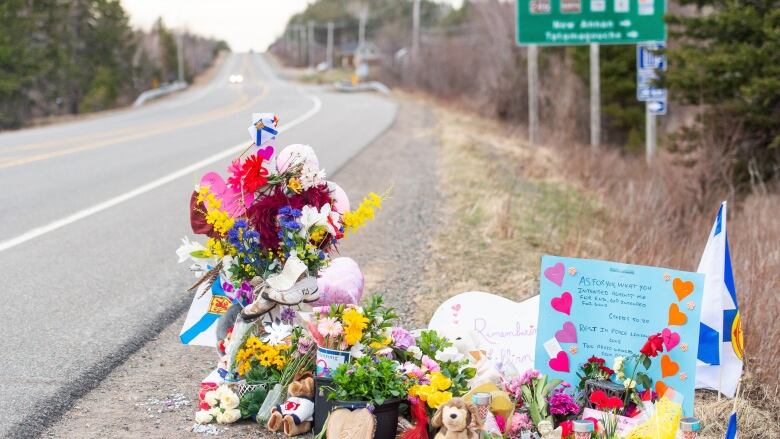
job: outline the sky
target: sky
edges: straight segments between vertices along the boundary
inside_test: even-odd
[[[283,31],[290,16],[303,10],[312,0],[119,0],[130,15],[130,21],[133,26],[148,30],[160,15],[168,27],[176,29],[185,29],[204,36],[210,36],[227,41],[233,51],[242,52],[252,49],[259,51],[265,50]],[[462,0],[443,0],[458,6]]]

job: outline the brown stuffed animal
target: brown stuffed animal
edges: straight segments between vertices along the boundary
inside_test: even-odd
[[[273,408],[270,419],[267,424],[267,428],[274,432],[278,432],[281,428],[287,436],[297,436],[308,432],[312,427],[314,408],[314,380],[310,373],[299,378],[291,383],[288,388],[288,397],[285,402]]]
[[[454,398],[449,401],[438,408],[432,419],[432,426],[440,429],[434,439],[475,439],[479,437],[477,430],[482,427],[482,422],[478,415],[476,406],[466,402],[460,398]]]

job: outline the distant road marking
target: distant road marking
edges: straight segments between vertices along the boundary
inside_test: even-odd
[[[226,150],[197,162],[110,199],[77,212],[43,226],[31,230],[11,239],[0,242],[0,252],[4,251],[41,236],[113,207],[189,174],[212,164],[241,152],[247,148],[247,142],[243,142]],[[312,108],[302,115],[294,119],[280,128],[278,132],[284,132],[296,126],[317,114],[322,109],[322,102],[316,95],[303,95],[313,102]],[[298,87],[299,92],[303,94],[302,88]]]
[[[217,117],[231,114],[243,108],[251,106],[264,99],[268,92],[268,87],[264,85],[259,95],[252,99],[244,93],[239,101],[203,113],[199,113],[170,121],[156,124],[156,128],[149,129],[142,126],[117,130],[118,134],[127,131],[135,133],[110,138],[83,145],[25,157],[0,159],[0,169],[11,167],[33,162],[71,154],[82,151],[95,149],[106,146],[147,137],[199,124]]]

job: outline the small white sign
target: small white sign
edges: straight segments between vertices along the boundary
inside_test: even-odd
[[[502,365],[509,363],[519,372],[533,368],[539,305],[539,295],[534,296],[522,302],[515,302],[499,296],[482,292],[467,292],[455,296],[442,303],[432,317],[428,328],[450,337],[471,337],[477,350],[484,350],[491,359]]]
[[[630,6],[629,0],[615,0],[614,5],[614,11],[618,13],[625,13],[629,12]]]
[[[591,0],[590,3],[590,11],[593,12],[604,12],[606,9],[606,0]]]
[[[638,0],[638,15],[654,15],[654,4],[655,0]]]

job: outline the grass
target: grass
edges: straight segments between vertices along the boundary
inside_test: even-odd
[[[436,106],[440,145],[439,189],[443,196],[442,226],[434,238],[425,287],[430,293],[417,301],[423,322],[431,316],[437,304],[456,293],[473,290],[488,291],[517,301],[538,293],[539,259],[544,253],[593,258],[695,270],[719,201],[730,194],[707,192],[707,176],[695,169],[679,165],[672,156],[661,155],[654,166],[647,166],[639,159],[626,158],[612,151],[592,152],[584,146],[539,147],[525,144],[507,127],[492,120],[443,106]],[[780,437],[780,398],[777,387],[780,380],[775,362],[780,344],[780,325],[774,324],[780,308],[776,295],[780,285],[780,252],[779,195],[769,189],[739,198],[730,196],[729,237],[747,342],[748,362],[737,404],[741,437]],[[707,425],[702,438],[722,438],[733,400],[717,400],[713,392],[697,391],[696,413]]]

